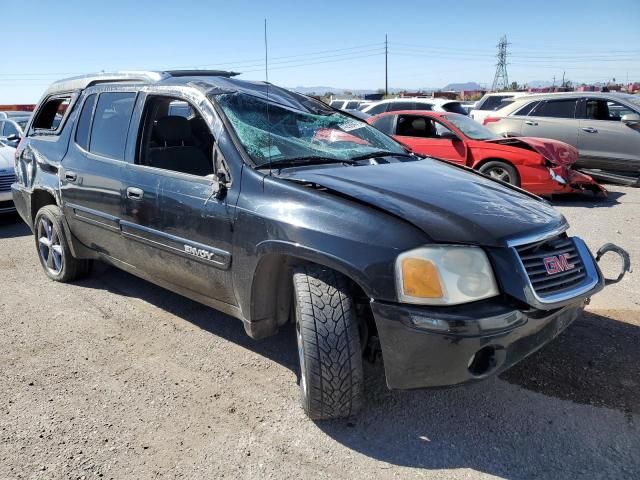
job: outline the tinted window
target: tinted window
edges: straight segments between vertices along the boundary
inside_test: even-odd
[[[588,119],[610,121],[621,121],[622,116],[629,114],[637,113],[627,107],[616,102],[600,99],[587,99],[586,104],[586,118]]]
[[[359,102],[357,101],[349,101],[351,102],[347,102],[344,108],[347,109],[357,109]]]
[[[379,104],[374,106],[369,110],[365,113],[367,113],[371,115],[375,115],[387,111],[387,106],[390,104],[384,103],[383,104]]]
[[[127,137],[127,133],[136,95],[135,93],[125,92],[101,93],[96,107],[91,133],[89,150],[93,153],[115,159],[122,160],[124,157],[124,153]]]
[[[501,103],[503,99],[512,98],[512,96],[504,95],[498,95],[492,96],[487,97],[478,110],[495,110],[499,108]]]
[[[96,99],[96,94],[90,94],[85,101],[78,122],[75,138],[76,143],[84,149],[88,151],[91,120]]]
[[[194,112],[190,105],[186,102],[180,101],[172,101],[169,107],[168,115],[177,116],[181,116],[186,118],[190,118],[194,116]]]
[[[398,117],[397,134],[403,136],[426,138],[438,138],[439,136],[434,122],[430,119],[425,117],[419,116],[402,115]]]
[[[538,106],[532,114],[534,116],[556,118],[575,118],[575,112],[577,103],[577,99],[568,99],[566,100],[554,100],[543,102]]]
[[[387,111],[394,111],[411,110],[415,110],[415,103],[413,102],[391,102]],[[423,105],[421,105],[420,108],[421,109],[427,109],[426,106],[423,108]]]
[[[70,103],[71,97],[67,96],[61,96],[59,97],[52,97],[47,100],[42,107],[38,110],[37,115],[33,123],[33,128],[40,130],[48,130],[55,131],[60,124],[62,119],[65,114]]]
[[[524,116],[528,115],[539,103],[540,102],[531,102],[526,105],[515,112],[513,115]]]
[[[433,105],[429,103],[416,102],[413,109],[416,110],[430,111],[433,109]],[[408,108],[406,109],[410,109],[412,108]]]
[[[331,107],[335,108],[340,109],[344,103],[343,101],[332,101],[330,104]]]
[[[376,120],[372,123],[373,126],[384,133],[390,135],[394,134],[393,130],[393,121],[395,117],[394,115],[388,115],[380,118]]]
[[[467,111],[463,108],[461,104],[457,102],[452,102],[447,104],[443,105],[443,109],[448,112],[461,114],[463,115],[467,115]]]
[[[19,131],[18,130],[13,123],[14,122],[7,121],[5,122],[4,123],[4,129],[2,135],[6,137],[7,137],[11,135],[19,135]]]

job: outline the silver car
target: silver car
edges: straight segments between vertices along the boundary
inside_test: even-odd
[[[640,96],[620,93],[576,92],[537,95],[529,95],[517,98],[513,102],[484,119],[483,124],[496,133],[508,136],[521,136],[550,138],[566,142],[579,149],[578,167],[603,170],[621,175],[635,177],[640,176]]]

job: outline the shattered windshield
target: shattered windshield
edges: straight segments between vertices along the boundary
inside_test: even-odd
[[[273,163],[310,159],[326,159],[330,161],[348,161],[374,153],[384,151],[390,154],[405,154],[405,150],[399,144],[366,123],[335,111],[320,114],[294,109],[250,95],[242,93],[227,93],[214,96],[232,125],[245,150],[257,166]]]
[[[466,116],[458,115],[446,115],[447,120],[460,130],[464,135],[473,140],[487,140],[497,138],[496,134],[476,121]]]

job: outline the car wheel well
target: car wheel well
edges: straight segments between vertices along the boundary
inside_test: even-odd
[[[251,330],[247,329],[247,333],[254,338],[263,338],[277,333],[278,329],[290,321],[293,290],[292,276],[294,268],[303,265],[315,264],[331,268],[320,263],[314,262],[284,254],[267,254],[261,258],[254,273],[251,291],[251,311],[250,318]],[[349,280],[358,314],[358,318],[364,322],[365,332],[369,332],[369,336],[376,330],[370,306],[370,299],[360,285],[343,272],[339,272]]]
[[[501,158],[494,157],[492,158],[487,158],[482,160],[473,166],[473,169],[478,170],[487,163],[496,161],[497,162],[501,162],[509,165],[514,168],[517,176],[518,184],[521,180],[517,165],[516,165],[511,161]]]
[[[53,195],[49,192],[41,189],[37,189],[32,192],[31,198],[31,218],[34,222],[38,211],[43,207],[47,205],[58,205]]]

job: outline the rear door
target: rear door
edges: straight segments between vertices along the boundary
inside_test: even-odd
[[[417,153],[427,155],[457,163],[466,164],[466,148],[464,142],[460,139],[449,129],[445,125],[430,117],[415,115],[398,115],[398,117],[395,128],[396,133],[395,138],[402,143],[408,146]]]
[[[585,98],[578,139],[578,146],[580,154],[578,165],[587,168],[594,168],[636,174],[640,173],[640,125],[627,125],[620,120],[626,114],[639,113],[628,107],[612,100],[600,98]]]
[[[531,111],[527,117],[523,119],[521,133],[522,136],[549,138],[565,142],[576,147],[578,144],[578,133],[580,125],[580,121],[576,114],[579,98],[564,98],[542,101]]]
[[[124,241],[120,233],[120,222],[123,206],[123,179],[126,168],[125,149],[130,121],[136,96],[135,91],[104,91],[94,90],[86,92],[78,120],[72,133],[72,139],[60,170],[60,185],[64,211],[72,232],[85,246],[118,260],[125,260],[127,255]]]

